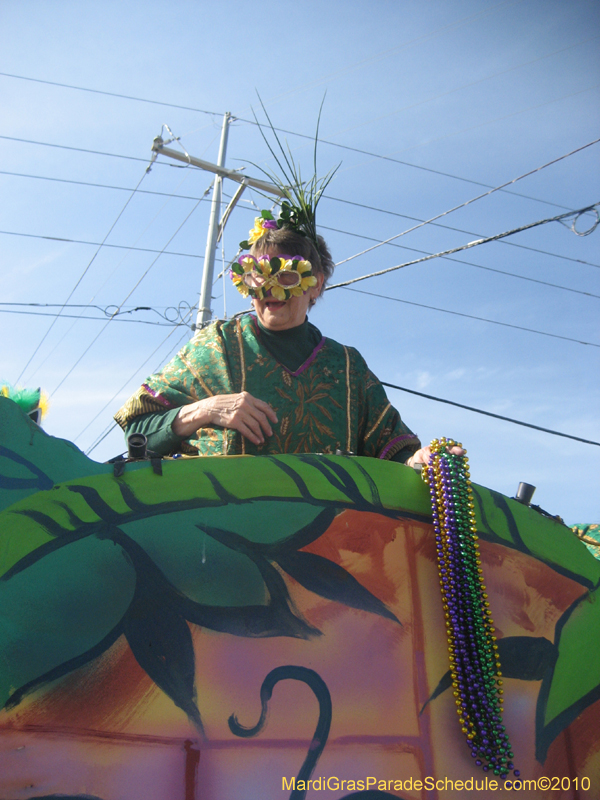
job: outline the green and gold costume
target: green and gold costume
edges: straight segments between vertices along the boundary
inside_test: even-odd
[[[165,454],[177,452],[204,455],[265,455],[287,453],[334,453],[338,450],[387,459],[404,460],[421,445],[419,440],[403,423],[398,412],[391,406],[381,385],[357,350],[325,338],[307,321],[297,329],[274,334],[261,328],[253,316],[247,315],[234,320],[213,323],[198,333],[161,372],[151,376],[114,417],[127,433],[140,432],[149,434],[149,447]],[[240,393],[244,391],[269,403],[277,414],[278,423],[272,425],[273,433],[261,446],[254,445],[235,430],[215,426],[200,428],[194,436],[181,442],[171,429],[171,424],[181,406],[215,395]],[[300,350],[288,347],[295,340],[303,345]],[[298,363],[298,351],[304,356],[303,363]]]

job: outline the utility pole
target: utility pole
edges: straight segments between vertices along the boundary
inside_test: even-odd
[[[218,232],[218,224],[222,193],[222,177],[216,173],[214,184],[204,264],[200,297],[196,323],[197,328],[210,320],[212,316],[211,302],[214,267],[214,261]],[[224,167],[230,119],[230,112],[226,112],[223,121],[217,166],[222,168]]]
[[[166,147],[161,136],[155,138],[152,145],[153,161],[159,153],[215,174],[207,240],[205,255],[199,304],[195,327],[199,328],[210,320],[212,316],[211,304],[215,254],[217,242],[232,211],[243,193],[246,186],[251,186],[266,194],[271,194],[280,197],[284,196],[281,190],[273,184],[241,174],[239,170],[229,170],[224,167],[231,113],[227,112],[224,116],[217,165]],[[222,178],[228,178],[240,184],[219,222],[219,214],[222,196]]]

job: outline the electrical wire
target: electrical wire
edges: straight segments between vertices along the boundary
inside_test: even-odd
[[[471,266],[483,270],[488,271],[523,280],[547,286],[561,290],[579,294],[593,298],[600,299],[600,295],[534,278],[466,261],[446,256],[441,256],[441,258],[456,263]],[[319,226],[319,230],[325,230],[366,240],[375,241],[379,240],[365,235],[326,226]],[[419,253],[427,255],[433,255],[432,253],[391,242],[388,246]]]
[[[133,96],[73,85],[42,79],[23,76],[5,72],[0,72],[1,76],[8,77],[19,80],[33,82],[97,94],[168,107],[200,113],[212,116],[223,116],[223,112],[216,112],[172,103]],[[486,184],[440,171],[401,161],[392,157],[370,152],[360,148],[356,148],[322,139],[318,139],[320,143],[368,155],[375,158],[384,159],[417,169],[420,169],[455,179],[468,182],[476,185],[489,186]],[[592,37],[592,38],[541,57],[525,64],[506,70],[505,72],[511,71],[522,66],[526,66],[537,61],[554,55],[575,46],[578,46],[598,37]],[[419,41],[424,38],[428,38],[471,19],[473,17],[469,17],[463,20],[453,23],[438,30],[421,37],[414,41]],[[314,140],[314,137],[307,135],[279,128],[276,128],[277,132],[293,135],[303,138]],[[530,197],[514,192],[509,193],[539,202],[548,203],[552,205],[558,205],[538,198]],[[245,119],[240,117],[235,117],[238,121],[253,125],[261,125],[254,120]],[[391,49],[385,53],[397,51],[400,47],[404,47],[415,42],[410,42]],[[370,61],[374,58],[381,58],[382,54],[375,56],[357,63],[361,65],[366,61]],[[490,76],[475,82],[476,83],[495,77],[505,73],[503,72],[496,75]],[[441,95],[422,102],[429,102],[445,95]],[[96,151],[83,151],[86,152],[98,152]],[[13,138],[11,137],[0,137],[3,138]],[[469,83],[467,86],[474,85]],[[505,5],[502,2],[500,6]],[[491,10],[486,11],[488,14]]]
[[[461,264],[523,280],[540,284],[561,290],[579,294],[593,298],[600,299],[600,295],[549,282],[509,272],[495,268],[489,267],[458,259],[454,259],[446,256],[440,256],[443,258]],[[321,225],[319,230],[325,230],[339,233],[370,241],[380,241],[375,238],[353,232]],[[390,246],[415,252],[423,253],[430,256],[436,255],[419,249],[409,247],[392,242],[386,243]],[[590,230],[580,235],[587,235],[592,232],[595,227],[595,224]],[[572,225],[571,230],[576,233],[577,232]],[[440,226],[444,228],[449,226]],[[414,264],[419,262],[410,262]],[[334,286],[329,288],[336,288]]]
[[[12,172],[0,170],[0,174],[18,177],[51,181],[77,185],[123,191],[131,191],[130,187],[125,187],[52,177]],[[354,201],[323,194],[323,199],[370,210],[418,222],[424,222],[424,220],[416,217]],[[600,268],[599,264],[567,256],[512,242],[503,240],[499,243],[557,258]],[[0,231],[5,234],[61,241],[72,243],[86,244],[95,246],[99,243],[85,241],[7,231]],[[137,193],[170,197],[175,199],[198,200],[198,197],[150,190],[139,189]],[[433,221],[432,226],[480,237],[481,234]],[[128,249],[136,249],[147,252],[159,252],[148,248],[129,248],[124,245],[118,245],[106,243],[105,247]],[[196,254],[180,253],[165,251],[165,254],[199,258],[205,257]],[[232,195],[228,194],[224,191],[222,196],[230,200]],[[552,205],[562,208],[568,207],[552,203]],[[324,228],[328,230],[337,230],[332,228]],[[415,248],[405,248],[411,250]]]
[[[380,381],[382,385],[390,388],[409,393],[435,401],[454,406],[476,413],[484,415],[547,433],[576,441],[593,445],[600,446],[600,442],[586,439],[539,426],[483,410],[456,402],[434,396],[383,381]]]
[[[23,76],[4,72],[0,72],[0,76],[59,87],[103,95],[117,98],[130,100],[169,107],[182,110],[192,111],[212,116],[223,116],[222,112],[215,112],[177,104],[132,96],[85,87],[76,86],[42,79]]]
[[[75,443],[95,421],[111,404],[116,398],[168,340],[173,335],[175,328],[159,344],[142,364],[137,366],[134,372],[101,409],[79,433],[73,440]],[[107,427],[92,444],[86,452],[86,456],[90,454],[113,429],[117,427],[117,422],[111,422]],[[185,337],[180,338],[177,344],[169,351],[169,355],[178,347]],[[154,370],[157,371],[161,365]],[[191,309],[189,317],[191,318]]]
[[[320,85],[329,84],[333,80],[354,71],[359,68],[363,69],[366,65],[383,59],[394,53],[433,38],[450,30],[459,27],[480,17],[484,17],[494,13],[500,8],[513,5],[521,0],[513,0],[509,2],[505,1],[472,15],[460,19],[415,38],[398,44],[393,47],[362,59],[341,69],[327,75],[321,76],[318,80],[308,84],[305,82],[269,99],[268,102],[273,102],[293,95],[300,91],[306,91]]]
[[[105,320],[109,318],[115,321],[132,321],[139,322],[139,320],[123,320],[119,317],[143,311],[148,311],[156,314],[171,325],[178,325],[185,324],[184,313],[187,317],[190,312],[190,305],[183,301],[176,306],[163,307],[162,313],[157,307],[147,306],[138,306],[128,309],[124,309],[115,304],[109,304],[105,306],[91,303],[85,304],[61,304],[32,302],[28,303],[22,302],[0,302],[0,313],[35,313],[2,308],[8,306],[12,307],[45,309],[56,308],[81,309],[91,309],[102,312],[103,317],[81,317],[82,319]],[[164,324],[151,322],[145,324]],[[44,312],[38,312],[47,315],[50,315]]]
[[[81,181],[54,177],[0,170],[0,175],[4,175],[25,178],[44,180],[63,183],[90,187],[124,191],[131,191],[132,188],[85,181]],[[138,189],[138,194],[145,194],[161,196],[178,199],[198,200],[198,196],[190,196],[178,194],[170,192],[163,192],[155,190],[142,189]]]
[[[600,295],[534,278],[466,261],[445,256],[440,257],[450,261],[461,264],[523,280],[540,284],[561,290],[579,294],[593,298],[600,299]],[[320,225],[319,229],[333,232],[365,240],[378,242],[379,240],[373,237],[351,231]],[[419,253],[427,255],[435,255],[426,251],[404,245],[400,245],[394,242],[388,242],[388,246]],[[441,227],[456,231],[460,230],[449,226],[441,225]],[[589,262],[584,263],[600,268],[600,265],[596,265]],[[582,235],[587,235],[593,231],[591,229]],[[508,244],[509,243],[499,239],[500,243]],[[571,231],[576,232],[571,225]],[[253,209],[244,209],[250,211]],[[460,232],[471,233],[467,231]]]
[[[319,138],[317,142],[341,149],[369,156],[376,159],[383,160],[444,177],[487,188],[495,188],[489,184],[420,165],[409,162],[387,155],[375,153],[364,149],[342,144]],[[503,188],[498,188],[501,192],[555,207],[565,209],[569,207],[563,205]],[[275,127],[275,131],[309,140],[314,143],[316,137],[306,134],[302,134],[292,131]],[[235,119],[251,125],[262,127],[268,132],[271,128],[253,120],[236,117]]]
[[[515,183],[565,159],[591,146],[600,142],[600,137],[594,140],[546,163],[492,189],[416,225],[371,247],[337,262],[336,266],[346,263],[375,249],[380,246],[416,230],[457,210],[465,207],[507,186]],[[574,212],[570,212],[565,215],[559,215],[547,221],[556,221],[570,215]]]
[[[542,225],[572,216],[577,218],[587,211],[594,209],[599,203],[598,203],[573,212],[570,212],[524,225],[496,235],[476,240],[466,244],[417,259],[397,265],[362,276],[350,279],[328,287],[327,290],[341,287],[373,277],[379,276],[408,266],[430,260],[435,258],[449,255],[503,238]],[[387,244],[387,242],[383,242],[379,244]],[[598,223],[594,223],[595,228]]]
[[[140,162],[147,164],[148,158],[111,153],[78,147],[38,141],[4,135],[0,135],[0,139],[36,145],[78,152],[122,159]],[[173,165],[166,162],[155,161],[152,166],[156,165],[169,166],[175,168],[187,169],[189,165]]]
[[[52,392],[50,394],[51,398],[64,383],[111,322],[113,318],[112,316],[101,329],[72,366]],[[161,256],[160,252],[154,259],[119,306],[120,309],[127,301],[145,278]],[[198,207],[202,199],[200,198],[178,227],[166,243],[165,248],[167,247],[183,227]],[[207,194],[211,187],[209,186],[205,194]]]
[[[322,197],[333,201],[366,209],[418,222],[426,222],[423,219],[380,208],[357,202],[335,197],[328,195]],[[501,240],[501,244],[531,251],[557,258],[600,268],[599,264],[554,253],[529,246],[512,242]],[[480,237],[481,234],[436,222],[431,223],[431,226]],[[564,205],[559,207],[566,208]]]
[[[341,287],[347,290],[378,298],[390,300],[401,303],[427,309],[475,320],[515,329],[589,346],[600,348],[600,344],[580,340],[573,338],[529,328],[522,326],[503,322],[442,308],[377,293],[369,292],[364,290],[350,289],[346,287]]]
[[[373,158],[387,161],[445,177],[488,188],[494,188],[488,184],[427,167],[384,155],[319,138],[317,142],[342,149],[367,155]],[[147,160],[139,157],[81,148],[77,147],[37,141],[4,135],[0,135],[0,139],[56,148],[117,158],[139,161],[146,163]],[[553,202],[509,190],[501,186],[498,190],[512,195],[564,209],[568,207]],[[299,133],[285,129],[274,127],[276,131],[315,142],[314,136]],[[271,130],[257,121],[238,117],[232,117],[232,121],[238,121],[265,129]],[[156,161],[157,164],[174,168],[187,168],[187,166],[177,165]]]
[[[5,314],[27,315],[51,317],[65,319],[78,319],[94,321],[102,321],[106,322],[106,316],[102,317],[97,317],[72,314],[65,314],[19,310],[0,309],[0,313]],[[179,327],[182,323],[157,322],[157,321],[133,319],[123,319],[119,317],[111,317],[108,321],[159,326],[162,327]]]
[[[70,300],[73,295],[95,260],[102,247],[122,216],[143,180],[148,173],[148,169],[146,169],[139,180],[137,185],[133,190],[119,213],[92,257],[83,271],[66,299],[65,304]],[[18,384],[25,371],[39,350],[45,340],[54,326],[60,314],[60,311],[57,316],[52,322],[28,360],[18,377],[15,383]]]
[[[11,231],[0,230],[0,234],[30,238],[41,239],[66,243],[72,243],[99,247],[128,250],[139,252],[155,253],[159,253],[163,255],[169,255],[199,259],[203,259],[204,255],[175,252],[173,251],[164,251],[151,248],[147,248],[125,245],[120,245],[103,242],[96,242],[45,235],[27,233]]]
[[[134,246],[140,241],[148,229],[161,214],[164,210],[172,198],[172,193],[167,193],[165,202],[159,211],[157,211],[153,219],[148,224],[144,230],[139,235]],[[34,375],[55,351],[77,323],[77,319],[63,334],[52,350],[33,373]],[[110,281],[112,277],[120,268],[125,258],[128,254],[129,248],[127,248],[127,252],[106,279],[103,285],[96,292],[89,302],[92,303],[95,298],[97,293]],[[205,199],[213,183],[213,179],[201,197],[197,199],[196,206]],[[189,176],[189,172],[185,172],[183,177],[175,189],[179,189]],[[146,174],[150,171],[156,157],[156,154],[154,154],[146,170]],[[161,132],[161,136],[165,128],[172,137],[173,135],[168,126],[163,125]],[[159,253],[159,256],[165,252],[165,247],[160,251],[153,251]],[[117,306],[116,311],[111,317],[115,316],[120,312]],[[210,147],[214,139],[207,144],[206,150]],[[183,149],[185,153],[185,148],[181,145]],[[145,272],[141,280],[145,277]],[[101,335],[102,331],[98,334]]]

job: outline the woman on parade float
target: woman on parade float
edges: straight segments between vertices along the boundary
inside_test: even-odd
[[[269,212],[262,212],[243,247],[251,251],[234,262],[231,277],[240,294],[251,297],[256,317],[250,314],[226,321],[216,321],[198,332],[164,369],[150,377],[114,416],[127,434],[142,433],[148,437],[148,448],[160,454],[221,455],[267,455],[287,453],[335,453],[339,451],[397,461],[412,466],[429,461],[429,447],[420,449],[420,440],[410,431],[386,397],[384,389],[357,350],[324,337],[307,319],[307,312],[321,294],[335,267],[327,246],[314,227],[314,203],[311,214],[284,200],[279,221],[275,221]]]

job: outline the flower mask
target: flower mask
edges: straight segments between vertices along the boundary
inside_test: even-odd
[[[317,278],[313,276],[311,263],[300,256],[270,256],[266,255],[256,258],[251,255],[243,255],[233,265],[230,273],[233,282],[238,291],[245,297],[249,296],[262,300],[268,293],[279,301],[284,301],[293,296],[301,296],[312,287],[317,286]]]

